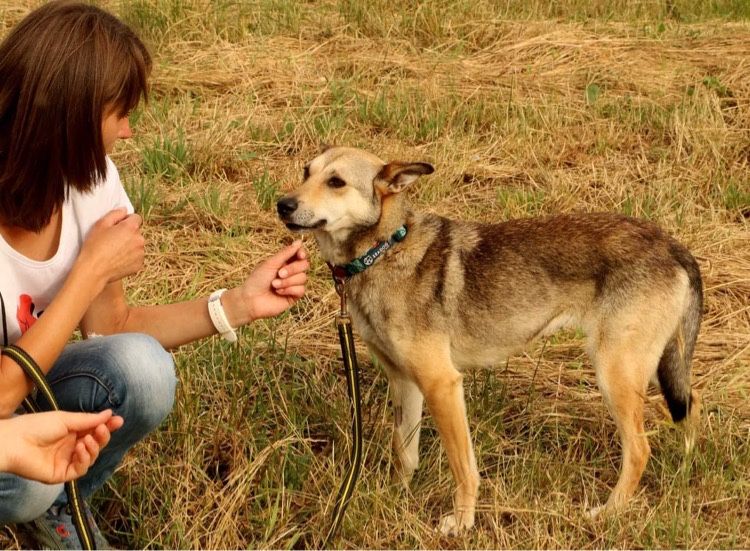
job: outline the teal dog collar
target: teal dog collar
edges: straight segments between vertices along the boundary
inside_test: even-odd
[[[405,225],[401,225],[391,236],[388,240],[379,243],[362,255],[346,264],[342,265],[335,265],[331,266],[334,279],[345,279],[354,275],[362,272],[375,263],[380,256],[397,243],[403,241],[407,234],[407,229]]]

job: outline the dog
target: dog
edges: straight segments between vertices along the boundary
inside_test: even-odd
[[[425,401],[438,429],[456,485],[453,512],[442,517],[439,528],[447,536],[473,527],[479,480],[466,413],[461,374],[469,368],[498,365],[534,339],[565,327],[579,327],[586,333],[586,348],[595,369],[598,386],[616,423],[622,447],[622,463],[618,481],[605,504],[588,512],[592,516],[622,508],[635,492],[651,452],[644,428],[644,399],[649,382],[659,385],[674,422],[685,421],[686,429],[694,425],[700,410],[698,394],[691,387],[691,360],[701,320],[703,296],[699,265],[687,249],[652,223],[614,214],[568,214],[487,224],[459,221],[412,210],[402,192],[420,177],[435,171],[425,162],[386,162],[366,151],[345,147],[328,147],[305,166],[302,185],[276,202],[280,219],[293,231],[311,231],[324,259],[336,268],[345,285],[354,327],[386,371],[394,419],[393,445],[399,474],[408,482],[418,465],[419,430]]]

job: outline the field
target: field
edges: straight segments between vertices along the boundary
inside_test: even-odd
[[[119,144],[113,156],[134,204],[145,219],[146,269],[125,284],[132,304],[173,301],[206,295],[216,288],[239,284],[257,262],[292,238],[275,216],[275,199],[301,182],[303,164],[325,143],[361,146],[386,159],[429,161],[437,170],[409,192],[416,207],[449,216],[488,221],[560,212],[613,211],[657,221],[692,249],[704,275],[705,313],[694,362],[694,383],[705,401],[700,434],[693,454],[685,458],[682,432],[671,424],[661,396],[652,391],[646,419],[653,453],[636,500],[621,515],[594,522],[585,519],[585,509],[603,503],[616,479],[620,453],[614,425],[599,394],[579,333],[561,333],[494,368],[465,374],[467,406],[482,481],[476,530],[456,538],[440,537],[434,527],[451,505],[453,482],[435,428],[426,412],[419,469],[409,489],[392,478],[387,382],[364,348],[358,348],[362,374],[365,453],[362,475],[335,546],[342,548],[750,548],[750,26],[748,0],[499,0],[305,0],[113,0],[100,3],[130,23],[146,41],[155,59],[150,101],[132,114],[135,137]],[[308,236],[313,265],[306,297],[285,316],[243,328],[238,347],[213,337],[174,352],[180,382],[175,409],[162,427],[130,453],[110,484],[94,500],[97,518],[114,544],[130,548],[295,548],[320,546],[347,460],[350,418],[333,319],[338,304],[327,269]],[[36,2],[0,0],[0,36]],[[0,548],[25,545],[20,528],[0,528]]]

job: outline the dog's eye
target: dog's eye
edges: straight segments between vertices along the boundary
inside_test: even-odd
[[[344,187],[346,185],[345,181],[340,178],[334,176],[330,180],[329,178],[328,185],[329,187],[338,188]]]
[[[309,166],[304,166],[303,173],[303,181],[308,179],[310,174]]]

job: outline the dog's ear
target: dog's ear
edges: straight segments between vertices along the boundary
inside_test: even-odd
[[[333,145],[325,143],[321,143],[319,146],[319,150],[318,153],[321,154],[325,153],[325,152],[334,147]]]
[[[378,179],[387,183],[387,193],[398,193],[417,179],[422,175],[434,173],[434,169],[432,165],[423,162],[413,163],[400,162],[396,161],[387,164],[383,167],[378,175]]]

